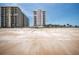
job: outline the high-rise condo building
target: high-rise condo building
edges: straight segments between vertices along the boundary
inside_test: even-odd
[[[45,11],[42,11],[41,9],[37,9],[39,10],[33,11],[34,19],[34,26],[37,27],[44,27],[45,25]]]
[[[3,28],[10,27],[28,27],[29,26],[29,22],[28,24],[29,20],[27,16],[25,16],[25,14],[19,9],[21,8],[10,6],[4,6],[6,7],[2,6],[4,7],[0,7],[0,27],[5,27]]]

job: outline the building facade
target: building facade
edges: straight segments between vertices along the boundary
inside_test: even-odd
[[[25,16],[25,14],[19,9],[21,8],[15,7],[0,7],[0,27],[4,28],[11,27],[28,27],[29,25],[29,20],[27,16]]]
[[[42,11],[41,9],[37,9],[39,10],[33,11],[34,19],[34,26],[37,27],[44,27],[45,25],[45,11]]]

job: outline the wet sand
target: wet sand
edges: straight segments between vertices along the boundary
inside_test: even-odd
[[[39,29],[29,28],[11,28],[13,29],[9,28],[4,28],[6,29],[0,29],[0,55],[79,55],[79,28],[43,28]]]

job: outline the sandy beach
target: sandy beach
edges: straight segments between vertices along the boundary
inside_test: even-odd
[[[79,55],[79,28],[2,28],[4,29],[0,29],[0,55]]]

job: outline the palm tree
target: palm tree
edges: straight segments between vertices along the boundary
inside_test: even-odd
[[[65,23],[63,26],[64,27],[66,27]]]
[[[67,24],[67,26],[68,28],[70,24]]]
[[[69,26],[69,24],[66,25]]]
[[[72,25],[68,26],[71,27],[72,27]]]
[[[75,29],[76,28],[79,26],[75,25]]]

